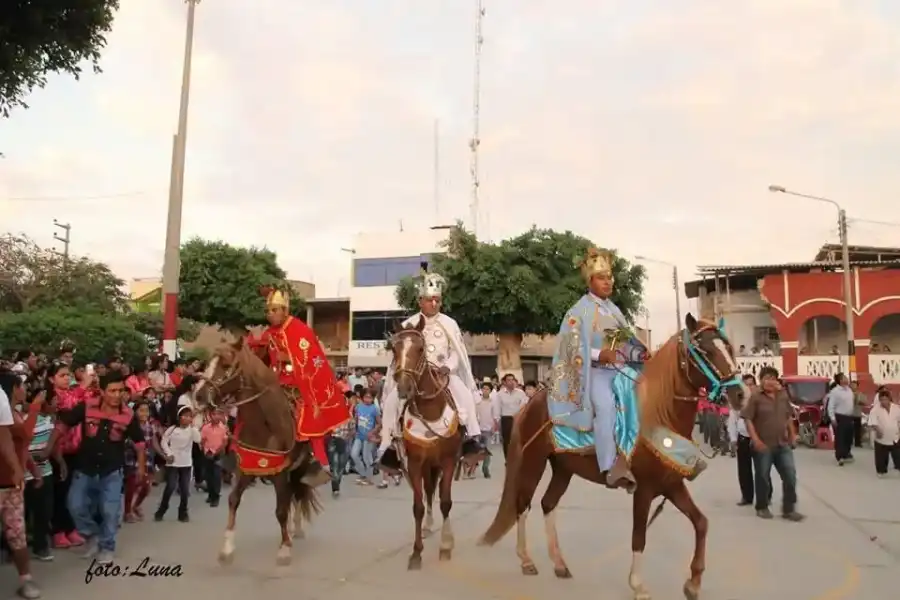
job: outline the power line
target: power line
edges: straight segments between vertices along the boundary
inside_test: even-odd
[[[54,202],[79,201],[102,200],[141,196],[147,193],[142,191],[129,192],[112,194],[98,195],[76,196],[16,196],[4,197],[1,199],[5,201]]]

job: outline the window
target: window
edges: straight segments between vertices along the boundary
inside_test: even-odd
[[[402,321],[409,315],[404,311],[358,311],[352,313],[352,336],[354,340],[384,340],[394,329],[395,322]]]
[[[389,258],[354,259],[354,287],[396,286],[402,279],[418,275],[424,262],[429,260],[430,255]]]
[[[776,351],[780,345],[780,338],[777,329],[774,327],[753,327],[753,346],[760,350],[765,346],[768,345],[771,350]]]

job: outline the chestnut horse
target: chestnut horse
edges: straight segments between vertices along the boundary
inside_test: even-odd
[[[402,449],[406,457],[406,474],[414,496],[415,541],[408,562],[408,570],[419,570],[422,564],[423,538],[423,519],[427,531],[433,527],[432,505],[436,488],[439,484],[440,509],[443,519],[441,530],[439,560],[450,560],[454,546],[454,537],[450,522],[453,476],[463,441],[457,410],[448,387],[448,377],[426,360],[426,344],[423,332],[425,321],[422,316],[417,324],[396,328],[389,344],[393,357],[391,369],[399,398],[406,399],[405,407],[401,412]],[[416,423],[424,435],[417,436],[408,427]]]
[[[314,488],[306,482],[312,456],[308,442],[295,442],[296,420],[292,402],[280,387],[276,374],[239,338],[237,342],[220,347],[210,362],[202,380],[195,393],[196,402],[207,408],[237,408],[239,428],[236,443],[248,448],[265,452],[272,462],[279,462],[282,469],[270,476],[276,495],[276,517],[281,529],[280,543],[276,561],[280,565],[290,564],[293,538],[302,536],[302,520],[310,520],[321,508]],[[237,513],[242,496],[257,475],[243,472],[238,461],[238,474],[228,499],[228,519],[219,561],[224,564],[232,562],[235,549],[235,530]]]
[[[695,545],[690,577],[683,586],[684,595],[690,600],[698,599],[705,565],[708,519],[694,503],[683,476],[666,465],[656,454],[657,450],[643,437],[658,427],[665,427],[691,440],[701,388],[724,392],[733,408],[740,407],[745,392],[737,382],[740,375],[731,346],[721,329],[714,324],[696,320],[689,313],[685,319],[686,328],[669,339],[647,363],[638,386],[642,436],[632,455],[631,468],[637,482],[633,497],[632,560],[629,583],[636,600],[650,600],[641,576],[641,561],[645,546],[647,529],[668,500],[691,521],[695,532]],[[571,574],[561,554],[556,527],[556,509],[574,474],[594,483],[605,483],[606,473],[600,471],[595,453],[557,452],[553,444],[546,390],[540,390],[521,410],[515,420],[507,457],[507,468],[501,502],[493,522],[481,539],[481,544],[493,545],[517,524],[517,552],[524,575],[536,575],[537,570],[528,552],[526,541],[526,519],[534,494],[549,461],[553,475],[541,501],[545,521],[549,552],[557,578],[570,578]],[[651,502],[659,495],[664,499],[650,518]]]

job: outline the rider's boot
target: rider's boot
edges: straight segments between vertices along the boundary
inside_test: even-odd
[[[491,454],[489,450],[481,441],[481,436],[468,436],[463,425],[462,429],[464,437],[464,441],[462,447],[462,455],[465,456],[481,455],[490,456]]]
[[[697,458],[696,462],[692,466],[692,470],[691,474],[686,477],[687,481],[694,481],[708,466],[707,462],[701,458]]]
[[[398,453],[393,443],[383,452],[377,463],[389,474],[393,476],[399,474],[402,470],[402,464]]]
[[[637,484],[636,480],[630,468],[629,462],[623,454],[619,453],[613,465],[606,475],[606,486],[612,489],[622,488],[632,494]]]
[[[304,474],[301,479],[302,483],[310,487],[315,488],[330,482],[332,477],[315,457],[311,457],[309,465],[307,466]]]

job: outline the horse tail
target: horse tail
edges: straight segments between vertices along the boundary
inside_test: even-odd
[[[647,530],[652,525],[655,520],[659,517],[662,512],[667,499],[664,497],[650,517],[647,524]]]
[[[516,416],[513,424],[511,438],[508,445],[506,459],[506,470],[501,501],[494,519],[488,529],[479,540],[478,545],[493,545],[509,532],[516,525],[519,515],[519,497],[521,488],[519,484],[522,479],[521,473],[525,457],[525,453],[528,449],[522,439],[524,425],[531,420],[529,414],[535,406],[539,406],[546,399],[544,394],[538,393],[531,398]]]
[[[313,516],[318,514],[322,511],[323,507],[315,488],[303,482],[306,469],[302,468],[296,468],[288,473],[288,479],[292,495],[292,499],[297,510],[299,510],[302,517],[306,522],[311,522]]]

